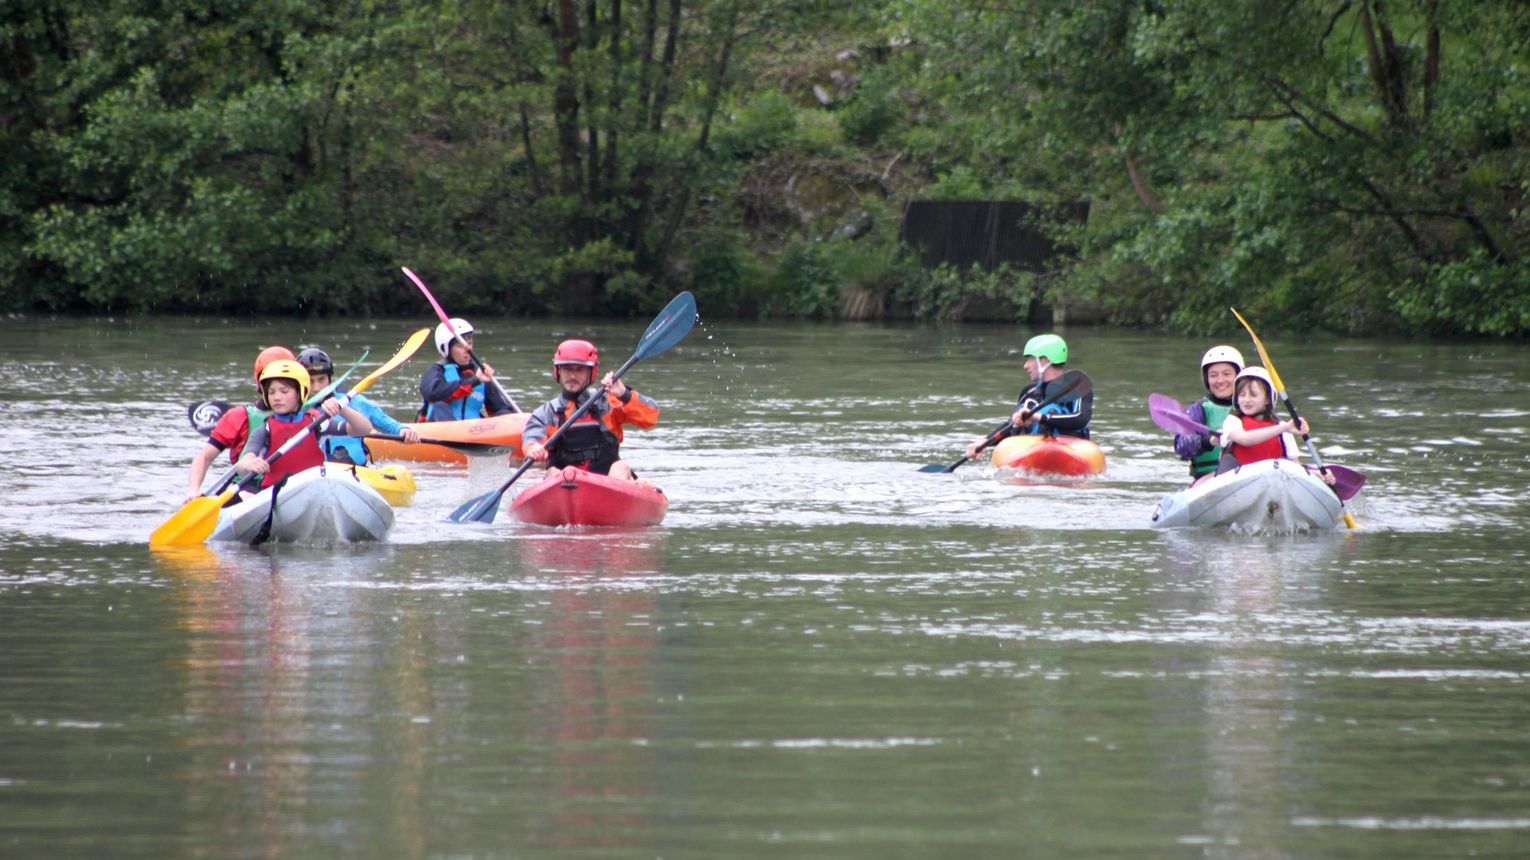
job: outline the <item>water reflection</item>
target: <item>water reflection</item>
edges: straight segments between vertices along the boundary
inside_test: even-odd
[[[646,798],[657,792],[658,755],[647,742],[658,732],[660,613],[657,591],[644,581],[656,577],[663,532],[600,530],[577,533],[527,533],[517,544],[522,569],[556,581],[546,631],[534,637],[530,647],[547,661],[551,680],[546,709],[548,720],[534,728],[533,745],[553,750],[555,845],[563,850],[632,848],[632,834],[649,829]],[[612,808],[597,802],[605,798],[621,798]]]
[[[1207,650],[1199,674],[1202,678],[1206,773],[1204,833],[1187,835],[1186,841],[1204,844],[1204,856],[1220,858],[1270,858],[1290,856],[1289,814],[1303,799],[1292,794],[1293,749],[1284,736],[1290,715],[1302,693],[1305,673],[1297,647],[1285,634],[1294,617],[1325,611],[1309,597],[1323,592],[1323,578],[1352,541],[1329,535],[1247,538],[1168,533],[1163,536],[1165,574],[1188,587],[1170,592],[1184,597],[1182,605],[1168,609],[1182,615],[1185,633],[1204,643]]]

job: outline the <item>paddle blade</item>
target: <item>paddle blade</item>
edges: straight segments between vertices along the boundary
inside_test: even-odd
[[[1264,346],[1250,324],[1235,307],[1230,307],[1230,310],[1247,331],[1254,343],[1263,365],[1270,377],[1277,396],[1285,397],[1285,387],[1274,366]]]
[[[503,489],[497,489],[485,494],[474,498],[465,503],[448,515],[447,520],[456,523],[476,522],[487,523],[492,523],[497,515],[503,493]]]
[[[1213,431],[1207,426],[1190,418],[1182,404],[1164,395],[1154,393],[1149,396],[1148,405],[1150,415],[1155,425],[1167,431],[1179,434],[1207,434]]]
[[[1325,466],[1335,478],[1334,488],[1338,496],[1343,500],[1348,500],[1355,496],[1366,483],[1366,476],[1362,473],[1344,466],[1329,463]]]
[[[949,471],[950,467],[945,464],[932,463],[921,467],[918,471],[921,473],[944,473]]]
[[[231,485],[218,496],[201,496],[188,502],[180,509],[151,533],[149,543],[151,549],[205,542],[215,529],[221,508],[236,491]]]
[[[653,321],[640,339],[633,356],[634,361],[645,360],[668,350],[680,342],[694,325],[697,312],[694,298],[689,291],[683,291],[673,299]]]

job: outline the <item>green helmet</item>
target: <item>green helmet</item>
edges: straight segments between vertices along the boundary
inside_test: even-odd
[[[1023,356],[1044,358],[1054,365],[1061,365],[1067,363],[1068,351],[1066,342],[1060,337],[1054,334],[1043,334],[1031,338],[1026,344],[1023,351]]]

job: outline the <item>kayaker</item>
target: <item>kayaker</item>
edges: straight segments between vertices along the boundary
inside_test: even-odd
[[[1221,433],[1225,448],[1217,474],[1234,470],[1239,466],[1272,459],[1299,460],[1296,441],[1290,434],[1306,435],[1309,431],[1306,419],[1278,421],[1274,409],[1274,393],[1272,380],[1265,368],[1256,365],[1244,368],[1235,378],[1234,403],[1222,426]],[[1324,470],[1318,474],[1331,487],[1336,480],[1331,472]]]
[[[1191,419],[1212,429],[1211,433],[1175,434],[1173,447],[1180,459],[1188,461],[1192,485],[1216,474],[1222,453],[1220,428],[1233,407],[1234,389],[1237,376],[1244,368],[1245,362],[1240,352],[1231,346],[1218,345],[1210,348],[1202,356],[1200,365],[1203,384],[1208,395],[1186,407],[1185,412]]]
[[[285,346],[271,346],[265,348],[258,354],[254,364],[253,380],[257,395],[253,403],[242,408],[228,410],[221,415],[208,435],[207,441],[194,457],[189,471],[186,500],[194,499],[201,494],[200,488],[209,467],[222,451],[228,450],[231,465],[236,462],[247,441],[252,417],[257,424],[264,419],[269,407],[265,403],[260,380],[261,374],[270,363],[280,360],[295,360],[294,354]]]
[[[623,424],[648,430],[657,424],[659,405],[609,373],[602,380],[599,388],[590,387],[599,367],[598,349],[588,340],[570,339],[559,344],[553,357],[553,375],[561,390],[558,396],[537,408],[527,420],[522,433],[522,450],[525,456],[539,463],[547,464],[549,478],[564,467],[574,466],[614,478],[636,479],[631,467],[620,458],[619,446],[623,439]],[[549,450],[541,442],[591,397],[600,398],[576,423],[567,428]]]
[[[364,465],[368,459],[368,453],[361,439],[353,435],[342,417],[336,417],[323,431],[320,442],[328,461]],[[419,440],[418,433],[390,416],[379,406],[364,395],[353,395],[349,406],[367,417],[376,431],[383,433],[400,435],[405,443],[413,444]],[[319,391],[329,386],[333,378],[334,365],[327,352],[317,347],[308,347],[298,353],[297,360],[309,374],[311,390]],[[344,394],[346,389],[342,387],[336,389],[332,397]]]
[[[1018,396],[1018,408],[1011,417],[1011,425],[1003,437],[1031,434],[1060,435],[1088,439],[1093,397],[1092,391],[1082,396],[1062,400],[1035,411],[1034,406],[1047,398],[1047,386],[1063,375],[1068,357],[1068,348],[1064,339],[1055,334],[1043,334],[1031,338],[1024,347],[1024,367],[1032,382]],[[990,441],[989,437],[983,437],[966,448],[966,456],[973,459]]]
[[[421,421],[465,420],[508,413],[516,411],[490,382],[495,370],[485,361],[480,369],[475,369],[466,346],[457,342],[454,333],[471,347],[475,330],[469,322],[458,317],[436,326],[434,337],[436,347],[442,358],[424,372],[419,386],[423,401],[419,417]]]
[[[309,373],[296,361],[281,360],[273,362],[265,368],[260,377],[264,397],[271,411],[262,423],[254,428],[235,466],[241,475],[259,474],[264,476],[259,485],[263,490],[283,478],[322,464],[325,455],[314,435],[310,434],[272,465],[265,458],[299,433],[315,418],[341,416],[354,432],[364,434],[372,432],[372,424],[365,415],[348,405],[342,408],[339,399],[327,398],[315,409],[301,409],[311,390]]]

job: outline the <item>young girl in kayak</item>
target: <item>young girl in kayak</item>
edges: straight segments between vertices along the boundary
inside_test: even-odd
[[[1244,359],[1240,352],[1231,346],[1219,345],[1206,350],[1201,359],[1201,373],[1207,396],[1189,405],[1185,411],[1191,419],[1213,429],[1209,434],[1198,433],[1176,434],[1174,438],[1174,448],[1180,459],[1188,461],[1193,486],[1216,473],[1222,454],[1222,441],[1220,428],[1233,408],[1234,387],[1237,376],[1244,368]]]
[[[303,410],[302,406],[310,391],[310,376],[298,362],[283,360],[271,363],[261,374],[262,393],[272,413],[253,430],[235,467],[241,475],[259,474],[264,476],[260,483],[262,490],[288,476],[322,464],[325,456],[314,433],[310,433],[273,464],[266,459],[316,419],[341,415],[353,431],[362,434],[370,433],[373,427],[367,417],[349,406],[342,407],[338,399],[328,398],[316,409]]]
[[[269,409],[265,401],[261,386],[261,375],[268,365],[279,360],[294,360],[294,354],[284,346],[271,346],[262,350],[255,360],[253,377],[256,393],[256,400],[249,406],[225,411],[219,418],[210,432],[206,443],[193,458],[188,477],[186,502],[200,496],[200,487],[210,465],[222,451],[228,450],[230,464],[236,463],[248,440],[251,416],[259,416],[257,423]]]
[[[1017,408],[1012,417],[1010,426],[1004,436],[1031,434],[1060,435],[1086,439],[1090,437],[1089,426],[1092,415],[1093,392],[1050,404],[1036,411],[1035,406],[1049,395],[1048,386],[1064,374],[1068,355],[1068,345],[1059,335],[1043,334],[1029,339],[1024,348],[1024,367],[1032,383],[1020,392]],[[968,446],[965,452],[968,459],[975,458],[982,449],[991,443],[987,436]]]
[[[598,351],[591,342],[577,339],[563,341],[556,349],[553,361],[554,377],[562,390],[559,395],[536,409],[527,420],[522,433],[522,450],[526,457],[548,466],[548,477],[554,476],[561,468],[571,465],[615,478],[636,479],[631,469],[620,457],[619,446],[623,439],[623,424],[650,430],[659,418],[659,408],[655,402],[608,373],[598,389],[589,387],[598,371]],[[549,450],[543,443],[565,420],[591,397],[599,398],[580,419],[564,431]]]
[[[1274,411],[1273,383],[1267,371],[1261,366],[1249,366],[1238,373],[1235,379],[1234,404],[1221,429],[1224,453],[1217,474],[1234,470],[1239,466],[1274,459],[1298,460],[1297,446],[1290,433],[1305,435],[1310,431],[1305,419],[1277,421]],[[1336,482],[1334,476],[1326,470],[1318,474],[1330,486]]]
[[[495,374],[493,368],[484,361],[481,369],[475,369],[467,346],[457,342],[456,334],[471,347],[474,329],[465,319],[453,318],[436,326],[434,338],[441,360],[430,366],[423,375],[419,387],[423,402],[419,417],[421,421],[465,420],[508,413],[516,411],[490,382]]]
[[[328,461],[365,466],[368,459],[368,453],[363,443],[348,426],[342,417],[331,420],[321,435],[320,444]],[[401,436],[406,444],[416,443],[419,438],[418,433],[390,416],[364,395],[352,395],[349,406],[367,417],[375,431]],[[316,347],[302,349],[296,359],[309,374],[311,389],[322,390],[329,386],[333,378],[334,366],[327,352]],[[345,387],[339,387],[331,397],[345,394]]]

